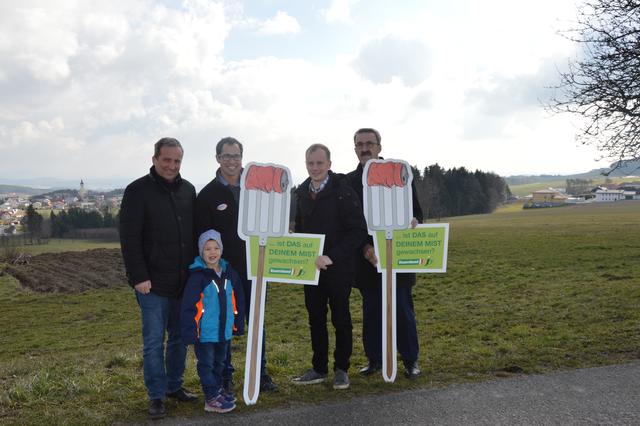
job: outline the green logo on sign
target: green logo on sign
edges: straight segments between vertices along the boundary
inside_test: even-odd
[[[305,273],[304,269],[298,268],[270,268],[269,271],[270,274],[279,275],[286,275],[295,277],[299,277],[304,275]]]
[[[411,265],[422,266],[429,265],[433,263],[433,259],[430,257],[426,258],[410,259],[398,259],[397,264],[398,265]]]

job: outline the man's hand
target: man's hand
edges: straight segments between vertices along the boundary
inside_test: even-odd
[[[150,280],[146,280],[135,285],[134,287],[136,291],[142,294],[149,294],[152,286]]]
[[[418,224],[418,221],[414,216],[411,220],[410,224],[411,228],[415,228]]]
[[[333,264],[333,263],[331,259],[327,256],[326,255],[322,255],[317,258],[315,263],[318,270],[326,270],[328,265],[329,266]]]
[[[362,252],[366,260],[367,260],[375,267],[377,266],[378,260],[375,254],[375,250],[373,246],[369,244],[366,244],[363,248]]]

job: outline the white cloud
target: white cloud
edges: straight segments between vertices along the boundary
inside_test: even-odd
[[[321,12],[327,22],[332,23],[347,23],[347,24],[352,22],[351,11],[352,7],[360,1],[358,0],[332,0],[330,5],[328,9],[323,9]]]
[[[400,78],[406,84],[410,86],[416,86],[427,78],[430,66],[430,56],[428,46],[419,40],[407,40],[389,35],[383,38],[370,41],[361,48],[354,62],[354,67],[362,76],[375,83],[388,83],[395,77]]]
[[[294,34],[299,33],[301,29],[297,19],[282,11],[278,11],[274,17],[266,20],[260,25],[259,32],[263,34],[271,35],[286,34]]]
[[[563,55],[567,47],[547,34],[548,12],[556,7],[549,1],[541,11],[531,5],[521,13],[517,7],[489,0],[481,7],[416,8],[407,19],[386,21],[382,26],[370,25],[358,14],[359,26],[321,29],[351,36],[353,43],[325,44],[330,35],[305,24],[317,10],[295,13],[305,25],[304,33],[291,9],[267,11],[267,18],[247,18],[238,2],[220,1],[163,1],[65,2],[63,7],[52,8],[46,0],[24,0],[19,8],[0,2],[0,142],[3,168],[0,177],[24,174],[64,177],[133,178],[148,170],[153,143],[162,136],[176,136],[185,146],[184,176],[196,183],[207,183],[216,167],[212,148],[222,136],[235,136],[245,144],[246,161],[273,162],[289,165],[296,183],[305,178],[304,149],[313,142],[324,142],[331,148],[334,171],[347,172],[356,166],[351,136],[358,127],[373,126],[382,132],[385,157],[406,159],[421,167],[437,162],[446,167],[462,166],[506,173],[564,171],[569,155],[582,170],[592,152],[575,146],[571,125],[562,117],[547,118],[536,104],[543,80],[553,76],[550,62]],[[229,36],[276,46],[283,41],[276,37],[256,37],[269,23],[271,34],[301,33],[288,41],[297,53],[287,60],[233,51],[236,61],[225,60]],[[326,12],[327,19],[350,19],[352,2],[333,2]],[[321,64],[305,52],[332,49]],[[536,156],[534,147],[557,150],[560,156]],[[498,13],[502,9],[515,23]],[[519,25],[529,33],[521,35]]]
[[[60,82],[68,77],[70,73],[68,59],[77,52],[78,44],[75,34],[67,29],[73,22],[73,17],[67,16],[61,11],[52,11],[41,8],[18,8],[1,18],[4,43],[0,43],[0,67],[7,69],[11,69],[11,73],[26,73],[30,78],[47,83],[55,83]],[[11,40],[19,40],[21,49],[17,49]],[[46,37],[41,33],[42,29],[47,29]]]
[[[99,159],[90,170],[97,175],[110,176],[117,168],[99,166],[112,163],[106,160],[109,149],[99,148],[96,140],[127,140],[128,144],[148,144],[176,125],[200,120],[214,109],[210,89],[220,78],[222,66],[221,54],[229,29],[221,3],[202,1],[185,2],[181,8],[174,9],[144,1],[126,3],[67,3],[65,8],[46,9],[46,2],[31,2],[20,8],[5,8],[0,21],[0,69],[5,76],[0,82],[0,124],[8,136],[7,144],[24,146],[33,157],[26,163],[21,157],[25,152],[3,152],[6,173],[15,173],[28,164],[49,164],[52,173],[63,175],[78,172]],[[59,163],[48,161],[46,157],[56,158],[58,154],[66,160]],[[73,148],[74,153],[81,149],[82,155],[61,152]],[[123,166],[122,171],[131,173],[131,166]]]

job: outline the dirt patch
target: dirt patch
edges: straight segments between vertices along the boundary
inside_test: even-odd
[[[7,265],[5,272],[15,277],[24,288],[39,292],[53,292],[74,293],[96,288],[121,288],[127,284],[122,256],[120,249],[94,249],[80,252],[46,253],[32,257],[27,264],[17,265]]]

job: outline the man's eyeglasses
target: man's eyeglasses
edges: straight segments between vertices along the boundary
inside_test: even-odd
[[[234,160],[238,160],[242,159],[242,154],[230,154],[227,153],[223,154],[217,155],[217,158],[224,161]]]
[[[366,141],[364,142],[360,141],[355,143],[355,147],[358,148],[365,148],[365,147],[369,149],[378,144],[377,142],[370,141]]]

